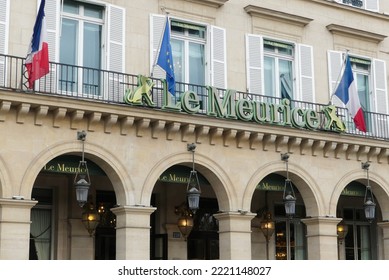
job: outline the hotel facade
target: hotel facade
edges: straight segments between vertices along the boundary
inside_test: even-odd
[[[0,244],[0,259],[78,260],[83,259],[184,259],[357,260],[389,260],[389,127],[387,66],[389,62],[389,2],[381,0],[151,0],[144,1],[122,0],[46,0],[45,10],[51,71],[29,89],[24,65],[40,0],[0,0],[0,40]],[[343,74],[346,53],[350,60],[367,131],[357,129],[347,108],[333,96]],[[164,71],[156,64],[167,17],[171,33],[170,39],[175,77],[175,95],[169,92]],[[197,174],[200,193],[199,210],[188,211],[187,194],[191,174]],[[90,182],[87,202],[81,208],[76,195],[77,176],[81,174]],[[295,214],[288,216],[285,209],[285,191],[295,197]],[[188,235],[178,226],[183,217],[194,224]],[[94,222],[85,218],[91,208],[97,211],[97,227],[87,230]],[[374,217],[367,219],[365,209],[368,202],[375,207]],[[269,230],[262,230],[265,221],[271,222]],[[86,161],[87,168],[79,168]]]

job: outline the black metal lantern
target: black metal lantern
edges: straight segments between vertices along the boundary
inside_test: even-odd
[[[281,158],[284,162],[285,160],[286,167],[286,171],[287,175],[285,181],[283,195],[283,200],[285,208],[285,212],[288,217],[291,217],[295,215],[296,196],[294,190],[292,183],[293,182],[289,179],[288,166],[288,162],[289,156],[286,152],[285,154],[281,154]]]
[[[187,193],[188,206],[190,210],[194,213],[199,209],[199,202],[201,193],[201,189],[198,177],[197,172],[195,169],[194,157],[194,153],[197,146],[193,143],[187,145],[187,150],[191,152],[192,152],[192,168],[188,181],[186,195]]]
[[[98,212],[94,206],[93,203],[89,202],[85,204],[84,211],[82,214],[82,222],[87,230],[90,236],[93,236],[97,227],[99,224],[100,220],[100,216]]]
[[[79,163],[74,180],[74,185],[76,193],[76,198],[78,203],[80,207],[83,207],[86,202],[87,202],[88,198],[88,193],[91,183],[89,173],[87,166],[87,164],[84,158],[84,142],[86,138],[86,132],[84,131],[80,131],[82,132],[77,132],[77,140],[83,141],[82,142],[82,158],[80,162]]]
[[[363,163],[362,164],[362,169],[366,170],[367,176],[367,184],[365,192],[364,201],[364,210],[366,219],[370,222],[374,221],[375,215],[375,211],[376,203],[375,203],[369,180],[369,170],[370,164],[367,162]]]

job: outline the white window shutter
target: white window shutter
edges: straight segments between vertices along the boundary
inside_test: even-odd
[[[333,95],[339,83],[343,73],[343,57],[342,52],[334,51],[329,51],[327,52],[328,58],[328,65],[329,89],[329,97],[331,102],[335,105],[340,107],[344,107],[344,106],[340,101],[335,98],[332,98]]]
[[[107,48],[107,70],[112,71],[120,72],[121,73],[125,72],[125,10],[124,8],[112,5],[107,6],[108,11],[107,13],[108,17],[107,26],[108,37]]]
[[[298,75],[299,81],[298,86],[299,84],[299,94],[298,94],[302,101],[311,102],[315,102],[314,78],[313,54],[313,50],[312,46],[299,44],[298,47],[298,60],[299,70]]]
[[[373,66],[373,103],[375,108],[373,108],[374,112],[384,114],[388,114],[388,104],[387,91],[386,70],[386,66],[385,61],[376,59],[374,59],[372,64]],[[389,133],[388,120],[386,115],[377,115],[377,118],[373,118],[374,123],[372,128],[375,135],[383,137],[388,137]]]
[[[0,54],[7,54],[8,52],[8,45],[9,13],[9,1],[7,0],[0,0],[0,7],[2,7],[0,10]],[[0,57],[0,86],[4,86],[7,80],[5,76],[6,75],[5,70],[5,57]]]
[[[60,1],[54,0],[46,0],[45,7],[45,14],[47,33],[47,41],[49,49],[49,62],[59,62],[59,55],[60,25]],[[50,64],[50,72],[39,80],[39,89],[50,92],[56,92],[58,87],[58,69],[56,69],[56,65]],[[29,47],[30,43],[33,32],[33,25],[30,31],[30,36],[27,43]],[[37,0],[37,13],[40,6],[41,0]],[[26,54],[27,54],[28,49],[27,47]]]
[[[249,34],[246,34],[246,51],[247,85],[247,92],[255,94],[263,94],[263,40],[262,36]]]
[[[378,12],[379,10],[379,0],[365,0],[365,6],[366,10],[369,10],[374,12]]]
[[[108,72],[108,82],[104,90],[105,96],[111,100],[122,102],[125,91],[125,75],[121,74],[125,72],[125,9],[121,7],[112,5],[107,5],[107,13],[106,11],[107,19],[107,38],[106,47],[107,45],[106,54],[107,54],[106,69],[117,73]]]
[[[162,37],[166,22],[166,16],[162,15],[152,14],[150,17],[150,71],[150,75],[156,78],[164,79],[166,77],[165,73],[159,66],[155,66],[162,38]]]
[[[386,61],[375,59],[373,61],[373,67],[374,91],[373,96],[375,107],[375,112],[379,113],[388,114],[388,108],[387,91],[386,70],[386,66],[385,62]]]
[[[211,85],[220,88],[225,89],[227,88],[226,51],[226,33],[225,29],[215,26],[211,26],[211,81]]]

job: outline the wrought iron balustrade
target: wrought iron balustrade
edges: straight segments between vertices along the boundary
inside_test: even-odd
[[[45,76],[38,81],[36,81],[33,89],[27,89],[27,79],[25,73],[24,58],[13,56],[0,54],[0,89],[22,92],[27,92],[63,96],[93,100],[101,102],[119,104],[124,103],[124,97],[127,90],[133,90],[137,89],[139,76],[135,75],[104,70],[51,62],[50,65],[50,73]],[[356,135],[363,137],[386,140],[389,140],[389,115],[371,112],[364,112],[366,124],[368,132],[364,133],[356,129],[352,120],[345,107],[337,107],[337,115],[343,121],[346,126],[345,134]],[[198,114],[207,114],[208,110],[208,90],[206,86],[176,82],[176,96],[172,98],[173,102],[177,102],[185,91],[189,90],[195,92],[199,98],[200,102],[200,109]],[[274,97],[254,94],[244,92],[234,91],[233,94],[235,100],[245,99],[249,100],[274,104],[281,104],[282,99]],[[155,104],[155,108],[162,108],[164,104],[162,96],[163,87],[162,80],[155,78],[150,78],[154,85],[151,90],[152,98]],[[310,109],[318,113],[321,123],[324,119],[322,112],[324,107],[329,104],[322,104],[291,100],[291,107],[296,107],[306,109]],[[217,89],[217,94],[222,100],[227,91],[224,89]],[[318,130],[322,129],[323,124],[320,124]]]

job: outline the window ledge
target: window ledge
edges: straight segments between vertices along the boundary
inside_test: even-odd
[[[214,7],[216,7],[218,8],[222,6],[228,1],[230,0],[185,0],[191,2],[200,3]]]
[[[368,16],[379,19],[385,20],[389,20],[389,16],[387,13],[383,13],[372,11],[367,10],[347,5],[344,5],[340,3],[338,3],[332,0],[304,0],[306,1],[315,2],[322,5],[331,6],[337,9],[342,9],[346,11],[349,11],[353,13],[359,13],[363,15]]]
[[[288,23],[288,24],[292,24],[303,27],[310,23],[313,19],[300,16],[296,15],[269,9],[257,6],[251,5],[249,5],[245,7],[244,8],[245,11],[252,16],[255,16],[264,18],[273,19]]]
[[[335,34],[344,35],[348,36],[355,37],[361,40],[365,40],[373,42],[378,44],[379,43],[384,40],[387,36],[380,34],[370,32],[345,26],[335,24],[331,24],[326,26],[326,27],[331,33]]]

